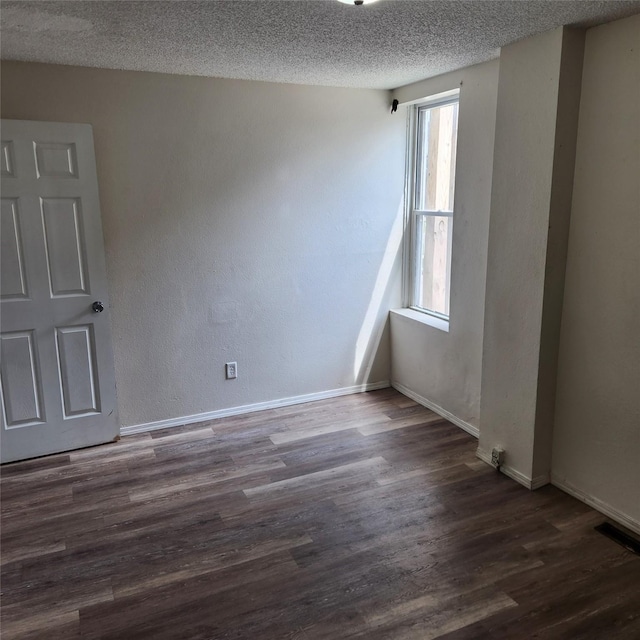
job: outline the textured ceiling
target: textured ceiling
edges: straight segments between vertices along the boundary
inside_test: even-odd
[[[134,1],[121,0],[47,1],[4,1],[1,8],[2,58],[97,67],[319,85],[380,88],[391,88],[496,57],[500,46],[564,24],[589,26],[640,12],[640,0],[470,0],[383,0],[367,6],[349,6],[333,0],[212,0]]]

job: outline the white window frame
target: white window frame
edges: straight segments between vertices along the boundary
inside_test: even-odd
[[[419,249],[418,217],[425,216],[447,217],[451,219],[449,234],[449,242],[447,260],[451,263],[452,253],[453,224],[455,205],[455,185],[454,189],[454,207],[449,211],[443,211],[421,210],[416,208],[418,185],[419,154],[421,153],[420,142],[418,135],[418,113],[420,109],[430,109],[460,102],[460,92],[458,88],[417,102],[408,110],[406,176],[405,193],[405,229],[406,229],[404,249],[404,307],[424,315],[448,323],[451,315],[451,308],[448,315],[418,306],[414,303],[419,297],[417,289],[419,282],[418,269],[421,268],[418,263]],[[449,298],[451,293],[451,284],[449,280]],[[447,271],[451,274],[450,263]],[[439,322],[433,325],[439,327]]]

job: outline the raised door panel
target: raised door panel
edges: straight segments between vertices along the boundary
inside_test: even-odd
[[[37,177],[67,178],[78,178],[78,163],[75,143],[35,142],[34,146],[36,165]]]
[[[43,229],[47,259],[50,290],[52,297],[80,295],[85,295],[89,293],[86,259],[86,251],[81,204],[79,198],[41,198],[41,208]]]
[[[82,326],[62,327],[56,328],[56,345],[58,356],[58,363],[64,418],[71,418],[100,412],[100,403],[96,364],[95,342],[92,324]]]
[[[17,198],[2,198],[1,204],[0,235],[0,295],[3,300],[24,299],[28,297],[27,281],[24,260],[24,253],[20,219],[19,210],[19,203]]]
[[[37,346],[35,342],[35,335],[33,331],[20,331],[1,334],[1,371],[2,409],[6,427],[10,429],[44,422],[41,379],[37,359]]]
[[[2,141],[1,145],[0,166],[2,176],[11,177],[16,177],[15,168],[15,160],[13,142],[11,141]]]

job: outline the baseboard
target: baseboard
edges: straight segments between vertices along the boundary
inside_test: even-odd
[[[531,490],[535,490],[551,483],[550,474],[545,474],[540,476],[534,477],[531,482]]]
[[[514,480],[528,489],[533,490],[537,489],[550,483],[550,479],[548,475],[543,475],[531,478],[513,468],[508,465],[501,465],[500,470],[505,475]],[[493,467],[491,460],[491,453],[478,448],[476,452],[477,457]]]
[[[604,502],[582,491],[563,479],[558,478],[555,474],[551,474],[551,484],[600,512],[635,533],[640,535],[640,522],[634,519]]]
[[[389,380],[370,383],[302,395],[263,402],[239,406],[197,414],[122,427],[120,433],[124,436],[150,431],[207,421],[219,418],[227,417],[304,403],[358,393],[386,388],[390,386]]]
[[[479,438],[479,432],[478,428],[457,417],[441,407],[413,391],[399,382],[392,381],[390,386],[404,395],[412,399],[443,417],[473,436]]]

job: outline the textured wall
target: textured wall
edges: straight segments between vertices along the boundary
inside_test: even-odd
[[[388,92],[321,88],[4,62],[2,72],[2,118],[91,123],[94,129],[110,292],[120,422],[129,425],[388,379],[389,375],[388,335],[384,331],[388,308],[400,305],[399,249],[402,211],[405,123],[402,117],[389,115]],[[238,360],[239,379],[224,381],[224,362]]]
[[[404,315],[392,314],[392,379],[474,427],[478,427],[479,420],[485,283],[495,120],[499,63],[494,61],[398,89],[395,94],[398,99],[408,101],[461,87],[460,101],[453,245],[452,274],[449,333],[445,332]]]
[[[561,335],[552,464],[553,479],[596,501],[598,506],[611,508],[633,520],[640,530],[640,341],[640,128],[638,122],[640,109],[640,16],[588,30],[586,41],[574,187]]]

